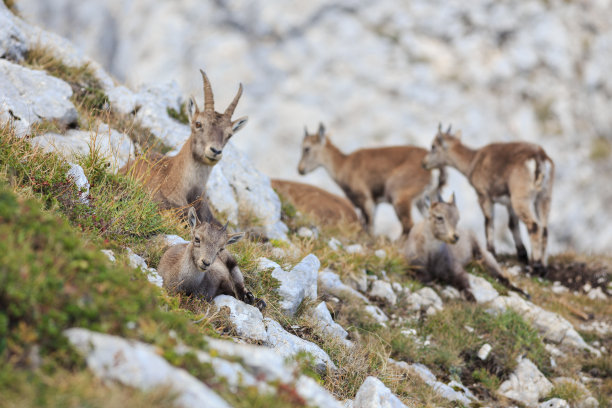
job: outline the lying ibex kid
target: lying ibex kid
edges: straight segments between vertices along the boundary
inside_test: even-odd
[[[191,295],[201,296],[208,301],[223,294],[232,296],[248,304],[255,304],[261,311],[266,307],[266,303],[261,299],[256,299],[251,292],[245,289],[243,275],[234,258],[225,249],[225,245],[235,243],[243,237],[244,233],[228,234],[227,226],[222,226],[209,220],[200,221],[194,208],[190,207],[188,214],[188,222],[192,229],[192,242],[185,244],[181,244],[170,247],[161,258],[158,269],[163,279],[163,286],[172,293],[181,292]],[[220,252],[225,252],[225,256],[220,256]]]
[[[526,293],[512,284],[504,273],[491,253],[482,248],[473,232],[469,230],[457,229],[459,214],[453,193],[450,203],[440,200],[430,205],[428,218],[415,225],[408,237],[405,247],[405,253],[411,264],[417,270],[418,278],[425,282],[438,279],[449,283],[458,289],[463,291],[468,299],[474,300],[465,266],[476,259],[480,259],[487,272],[499,280],[506,286],[528,297]]]

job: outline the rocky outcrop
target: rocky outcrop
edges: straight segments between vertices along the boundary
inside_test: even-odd
[[[530,360],[526,358],[521,358],[515,370],[508,379],[501,384],[498,390],[499,393],[504,396],[520,402],[528,407],[537,407],[539,399],[545,396],[552,390],[553,386],[546,378]]]
[[[397,301],[397,296],[393,290],[390,283],[382,280],[377,280],[372,283],[369,293],[369,296],[373,298],[378,299],[391,306],[395,305]]]
[[[230,309],[229,317],[238,335],[253,341],[267,341],[268,337],[261,312],[255,307],[247,304],[233,297],[225,295],[221,295],[214,298],[214,303],[218,308],[226,307]]]
[[[352,406],[355,408],[402,408],[406,407],[397,396],[396,396],[378,379],[374,377],[367,377],[359,389],[356,395]]]
[[[336,338],[347,346],[352,346],[352,342],[348,340],[347,341],[348,333],[339,323],[334,322],[325,302],[321,302],[311,311],[315,326],[321,330],[324,335],[330,336]]]

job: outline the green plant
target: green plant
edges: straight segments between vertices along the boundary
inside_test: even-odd
[[[170,117],[183,124],[189,124],[189,117],[188,117],[186,104],[184,101],[180,106],[179,111],[171,107],[167,107],[167,112]]]

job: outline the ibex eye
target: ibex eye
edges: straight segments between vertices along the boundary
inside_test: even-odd
[[[202,127],[202,123],[200,121],[196,121],[195,123],[195,127],[199,129],[200,128]]]
[[[195,238],[194,241],[197,245],[198,244],[200,243],[200,239],[199,238]]]
[[[440,222],[444,221],[444,218],[439,216],[436,216],[436,221]]]
[[[310,148],[309,147],[305,147],[304,149],[304,153],[308,153],[310,150]]]

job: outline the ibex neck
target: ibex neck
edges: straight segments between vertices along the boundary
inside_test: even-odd
[[[173,179],[177,181],[177,187],[186,192],[191,192],[199,196],[204,189],[213,166],[208,165],[196,160],[193,154],[192,145],[192,137],[190,136],[174,159],[174,163],[172,171],[178,173],[179,177]],[[194,191],[194,188],[199,191]]]
[[[335,181],[339,181],[340,173],[342,167],[345,161],[347,156],[340,151],[332,142],[327,138],[324,152],[325,156],[324,158],[323,165],[330,175]]]
[[[464,175],[469,176],[471,169],[472,162],[476,154],[476,150],[470,148],[466,146],[460,142],[459,142],[450,148],[450,164],[458,170]]]

